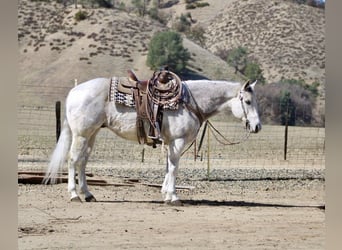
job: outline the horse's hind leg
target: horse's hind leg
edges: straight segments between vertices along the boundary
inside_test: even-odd
[[[76,174],[76,169],[78,170],[79,178],[83,179],[82,172],[81,169],[84,169],[88,159],[88,138],[81,136],[76,135],[73,138],[70,151],[70,156],[68,166],[68,190],[71,194],[71,201],[80,201],[80,199],[77,193],[76,186],[76,182],[75,178]],[[91,195],[89,192],[85,194],[89,196]],[[87,190],[82,190],[85,191]]]
[[[85,170],[88,159],[93,148],[96,136],[99,130],[97,130],[90,138],[88,141],[88,143],[85,155],[85,159],[79,167],[78,172],[78,177],[79,185],[81,193],[84,193],[85,197],[85,200],[88,202],[95,202],[96,200],[94,196],[89,192],[87,184]]]

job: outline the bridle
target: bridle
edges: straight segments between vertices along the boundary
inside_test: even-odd
[[[249,129],[250,123],[247,117],[247,114],[245,106],[243,102],[245,101],[243,101],[244,97],[243,96],[244,90],[240,90],[239,94],[239,98],[241,105],[244,115],[245,123],[245,128],[246,130]]]

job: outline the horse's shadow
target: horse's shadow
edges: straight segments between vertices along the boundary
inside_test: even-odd
[[[257,202],[239,201],[226,201],[208,200],[204,199],[200,200],[196,200],[190,199],[192,200],[182,200],[183,207],[184,206],[202,206],[225,207],[262,207],[285,208],[313,208],[325,210],[325,204],[323,205],[294,205],[288,204],[266,203]],[[97,202],[106,203],[134,203],[153,204],[157,204],[161,205],[166,204],[162,201],[148,200],[139,201],[133,200],[116,200],[114,201],[99,201]]]

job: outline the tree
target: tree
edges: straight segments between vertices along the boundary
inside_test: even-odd
[[[243,73],[244,68],[246,67],[247,61],[247,49],[243,47],[239,46],[239,47],[230,51],[228,55],[227,61],[229,65],[235,68],[235,73],[239,72],[242,73]]]
[[[190,58],[190,54],[187,49],[183,47],[183,40],[179,33],[171,31],[165,31],[157,33],[153,36],[149,44],[147,59],[146,63],[151,69],[155,70],[159,68],[164,65],[168,65],[175,73],[182,73],[185,71],[187,63]]]
[[[139,16],[143,16],[145,15],[147,11],[146,12],[146,7],[149,2],[149,0],[131,0],[131,2],[134,6],[137,9],[138,13]]]
[[[252,80],[253,81],[257,80],[261,83],[265,83],[265,79],[262,73],[262,71],[260,67],[257,63],[252,62],[248,62],[246,66],[243,72],[243,73],[247,78]]]
[[[295,107],[291,98],[291,93],[287,90],[283,90],[285,91],[281,91],[280,96],[280,121],[281,125],[284,125],[289,124],[287,125],[292,126],[296,125],[296,115],[295,111],[296,111]]]

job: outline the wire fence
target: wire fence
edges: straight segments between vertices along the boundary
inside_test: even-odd
[[[277,167],[324,168],[325,160],[325,129],[317,127],[288,127],[287,148],[285,152],[285,126],[279,126],[263,125],[262,131],[257,134],[251,134],[248,139],[239,144],[228,146],[221,145],[216,139],[212,130],[207,130],[203,138],[203,143],[200,151],[198,151],[200,139],[203,133],[203,125],[199,132],[195,143],[182,155],[180,166],[204,168],[253,167]],[[55,106],[42,107],[22,106],[18,108],[18,168],[30,166],[45,168],[56,143],[56,121]],[[137,167],[165,166],[166,151],[159,147],[155,149],[151,147],[140,145],[136,142],[131,142],[120,138],[107,129],[101,129],[96,139],[95,146],[89,160],[89,166],[109,166],[113,165]],[[245,133],[241,123],[231,119],[221,118],[210,120],[217,130],[232,141],[238,141]],[[284,158],[286,152],[286,161]]]

